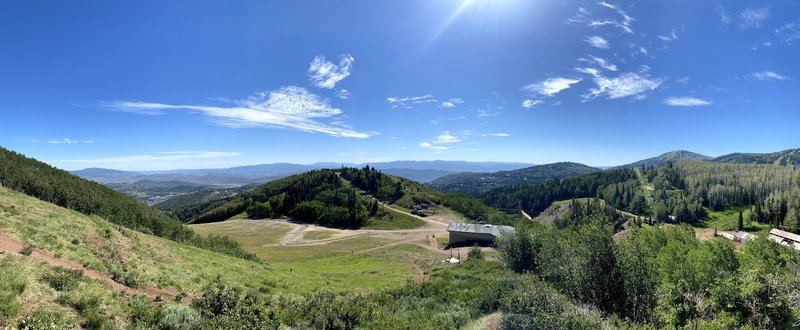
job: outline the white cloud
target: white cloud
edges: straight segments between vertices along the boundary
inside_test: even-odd
[[[544,103],[544,102],[540,100],[528,99],[527,99],[522,102],[522,107],[528,109],[532,108],[540,104]]]
[[[599,70],[595,68],[587,67],[578,67],[574,68],[575,71],[591,75],[592,76],[598,76],[599,74]]]
[[[578,61],[584,62],[592,64],[595,64],[606,70],[613,71],[618,71],[617,67],[613,64],[602,58],[594,56],[589,56],[585,58],[579,58]]]
[[[674,40],[678,39],[678,36],[676,34],[676,30],[674,29],[672,29],[671,34],[667,35],[658,35],[657,37],[663,41],[668,42],[674,41]]]
[[[388,102],[391,108],[404,108],[411,109],[413,104],[430,103],[438,103],[439,101],[434,98],[432,94],[427,94],[420,96],[393,97],[387,97],[386,101]]]
[[[439,136],[435,137],[432,143],[437,144],[446,144],[459,142],[462,140],[452,135],[449,131],[446,131],[439,135]]]
[[[235,157],[243,154],[236,152],[210,151],[170,151],[149,154],[126,156],[57,160],[49,160],[46,162],[62,167],[70,169],[77,169],[94,167],[135,170],[160,170],[180,168],[199,168],[222,167],[230,166],[236,164],[225,161],[218,161],[221,159]]]
[[[781,26],[775,30],[775,33],[778,38],[788,44],[790,44],[795,40],[800,39],[800,20],[796,20],[794,21],[785,23]]]
[[[419,146],[426,149],[430,149],[439,151],[451,149],[450,147],[434,145],[428,142],[423,142],[419,144]]]
[[[348,99],[351,94],[349,91],[350,90],[344,89],[342,88],[337,91],[336,96],[340,99]]]
[[[788,79],[788,77],[784,75],[767,70],[763,70],[765,71],[761,71],[753,72],[751,75],[753,78],[758,80],[765,81],[776,81],[774,80],[780,81]]]
[[[608,41],[602,37],[598,36],[590,36],[585,39],[585,40],[588,44],[594,47],[602,49],[609,49],[610,45]]]
[[[654,90],[665,80],[661,78],[651,78],[646,74],[632,73],[628,72],[613,78],[609,78],[601,76],[592,79],[598,87],[590,89],[590,93],[583,97],[587,99],[591,99],[602,95],[606,95],[610,99],[622,98],[632,96],[641,98],[643,93],[649,90]]]
[[[592,12],[580,6],[577,13],[572,17],[566,19],[564,23],[576,25],[581,24],[588,27],[597,28],[605,26],[611,26],[619,28],[627,33],[634,33],[630,26],[636,20],[630,16],[623,10],[616,6],[606,2],[600,2],[598,5],[603,8],[612,10],[621,17],[621,20],[615,18],[595,17]]]
[[[564,90],[569,88],[572,84],[576,84],[582,80],[580,78],[574,79],[558,77],[556,78],[550,78],[540,82],[536,83],[530,84],[524,87],[525,90],[547,96],[552,96]]]
[[[348,77],[355,59],[350,54],[343,54],[339,56],[340,60],[338,65],[330,61],[326,60],[324,56],[316,56],[309,65],[308,74],[312,84],[320,88],[332,89],[340,81]]]
[[[321,133],[336,137],[365,138],[379,134],[375,132],[360,132],[344,127],[339,127],[318,121],[322,118],[328,118],[342,114],[342,110],[333,107],[325,100],[301,87],[293,86],[287,86],[276,90],[258,93],[244,100],[233,101],[235,105],[227,107],[196,105],[176,105],[157,103],[130,101],[120,101],[106,102],[101,104],[113,110],[147,114],[159,114],[179,110],[183,110],[204,115],[213,123],[230,128],[254,127],[270,127],[290,129],[313,133]]]
[[[77,140],[68,138],[64,138],[60,140],[49,140],[44,143],[56,145],[63,144],[92,144],[96,142],[92,140]],[[35,139],[31,141],[39,142]]]
[[[448,100],[441,102],[440,105],[441,107],[450,108],[456,107],[459,104],[463,103],[464,101],[463,99],[457,98],[452,98]]]
[[[692,97],[671,97],[664,100],[663,103],[672,106],[683,106],[687,107],[700,106],[706,106],[711,104],[711,102],[706,100],[701,99]]]
[[[639,50],[642,54],[647,55],[648,55],[648,51],[647,48],[643,47],[640,47]]]
[[[483,134],[480,136],[485,137],[508,137],[511,135],[507,133],[486,133],[488,134]]]
[[[741,13],[740,18],[741,19],[740,28],[743,30],[749,28],[758,28],[762,27],[764,21],[769,18],[770,12],[767,8],[751,9],[749,8]]]
[[[717,12],[718,12],[720,16],[720,21],[724,24],[726,24],[730,23],[731,19],[729,15],[721,4],[718,4]]]

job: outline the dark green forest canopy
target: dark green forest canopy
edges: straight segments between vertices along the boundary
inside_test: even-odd
[[[247,258],[254,258],[252,255],[241,250],[236,243],[229,239],[220,237],[202,238],[196,235],[178,219],[164,214],[153,208],[145,205],[128,196],[102,185],[76,176],[39,161],[0,147],[0,183],[6,187],[54,204],[89,215],[98,215],[115,224],[135,230],[213,250]]]
[[[526,168],[508,171],[502,171],[490,173],[473,173],[469,172],[452,174],[437,179],[427,184],[431,187],[444,192],[458,192],[475,196],[495,188],[516,184],[532,184],[544,182],[550,180],[561,179],[582,174],[601,171],[599,169],[578,163],[568,162],[559,162],[550,164],[538,165]]]
[[[288,216],[298,220],[337,227],[356,228],[364,225],[381,212],[377,202],[399,206],[408,209],[420,204],[443,205],[463,214],[473,220],[480,218],[494,223],[507,223],[511,221],[509,217],[483,204],[480,200],[462,194],[444,194],[416,182],[383,173],[368,166],[360,169],[348,168],[316,170],[269,182],[239,196],[194,204],[169,211],[184,221],[192,223],[202,223],[222,221],[244,212],[251,218],[262,218]]]

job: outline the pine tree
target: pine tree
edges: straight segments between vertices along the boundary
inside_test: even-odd
[[[744,229],[743,222],[743,215],[742,211],[739,211],[738,222],[738,230],[740,231]]]

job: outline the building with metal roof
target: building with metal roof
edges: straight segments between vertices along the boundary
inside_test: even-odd
[[[793,233],[777,229],[771,229],[769,233],[768,239],[769,239],[779,244],[788,246],[798,250],[800,250],[800,235],[794,234]]]
[[[493,244],[496,238],[503,234],[513,234],[515,231],[513,227],[487,224],[478,224],[452,223],[448,226],[449,238],[449,243],[452,245],[461,245],[473,243],[482,244]]]

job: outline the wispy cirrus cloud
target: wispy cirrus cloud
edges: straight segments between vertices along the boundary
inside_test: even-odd
[[[440,101],[431,94],[427,94],[419,96],[391,97],[387,97],[386,101],[390,104],[390,108],[399,108],[412,109],[415,105],[429,103],[434,103],[443,108],[453,108],[465,102],[465,100],[460,98],[451,98],[444,101]]]
[[[595,56],[588,56],[583,58],[579,58],[578,61],[596,65],[606,70],[611,71],[617,71],[618,69],[616,65],[611,63],[603,58]]]
[[[524,99],[522,103],[522,107],[528,109],[533,108],[538,105],[544,103],[544,102],[540,100],[530,99]]]
[[[638,73],[628,72],[612,78],[601,76],[593,78],[594,83],[598,86],[596,88],[592,88],[588,94],[584,95],[584,99],[593,99],[602,95],[606,95],[608,99],[615,99],[629,97],[637,97],[641,98],[645,92],[658,88],[663,82],[664,78],[651,78],[647,73]]]
[[[44,143],[56,145],[63,144],[92,144],[96,142],[93,140],[81,140],[66,138],[62,138],[64,139],[56,140],[48,140]]]
[[[670,42],[675,40],[679,38],[678,37],[675,29],[672,29],[670,34],[662,35],[658,35],[657,37],[661,40],[666,42]]]
[[[486,133],[488,134],[483,134],[480,136],[485,137],[508,137],[511,135],[507,133]]]
[[[717,12],[719,15],[721,23],[726,24],[730,23],[731,19],[730,16],[721,3],[717,3]]]
[[[552,96],[566,89],[570,88],[570,86],[577,83],[581,81],[581,78],[577,78],[573,79],[571,78],[557,77],[555,78],[549,78],[539,82],[530,84],[523,87],[523,89],[529,92],[535,93],[546,96]]]
[[[764,21],[768,19],[770,15],[770,12],[768,8],[764,7],[765,8],[761,8],[753,9],[749,8],[743,11],[740,15],[740,24],[739,29],[744,30],[750,28],[758,28],[762,27]]]
[[[101,106],[113,110],[144,114],[162,114],[177,111],[183,111],[202,114],[211,122],[218,125],[234,128],[251,127],[270,127],[297,130],[312,133],[321,133],[336,137],[359,138],[366,138],[379,134],[375,132],[362,132],[351,129],[322,122],[321,119],[329,118],[342,114],[341,110],[330,105],[327,101],[315,94],[308,92],[305,88],[294,86],[288,86],[271,91],[258,93],[246,99],[231,101],[233,105],[227,106],[188,105],[132,101],[119,101],[101,102]]]
[[[610,47],[610,43],[604,38],[603,37],[594,35],[595,36],[590,36],[585,38],[584,41],[588,43],[590,45],[597,48],[604,49],[609,49]]]
[[[328,60],[323,56],[316,56],[309,65],[307,73],[313,85],[320,88],[331,89],[335,88],[336,84],[350,75],[354,59],[350,54],[343,54],[339,56],[339,61],[338,65]]]
[[[762,71],[752,72],[751,77],[757,80],[764,81],[782,81],[788,79],[788,77],[784,75],[772,71],[766,70]]]
[[[616,27],[627,33],[633,33],[631,26],[635,19],[627,14],[626,12],[616,5],[604,1],[598,3],[598,6],[605,10],[610,10],[616,13],[619,17],[615,18],[603,17],[599,17],[595,15],[589,10],[583,7],[579,7],[577,12],[573,17],[567,18],[565,22],[569,24],[579,24],[594,28],[605,26],[611,26]]]
[[[794,41],[800,39],[800,18],[798,20],[787,22],[782,25],[775,30],[775,33],[778,38],[787,44],[790,44]]]
[[[223,165],[228,165],[233,164],[228,162],[214,163],[207,162],[221,159],[235,157],[243,155],[239,152],[215,151],[166,151],[147,154],[93,158],[86,158],[55,160],[51,160],[45,161],[51,164],[55,164],[61,167],[74,169],[94,167],[122,169],[127,170],[152,170],[182,168],[208,168],[208,166]]]
[[[695,106],[706,106],[711,104],[711,102],[703,99],[692,97],[671,97],[664,99],[663,103],[667,105],[674,106],[694,107]]]
[[[345,100],[349,98],[351,94],[349,90],[342,88],[343,89],[339,89],[336,93],[336,96],[340,99],[341,99]]]
[[[425,149],[429,149],[433,150],[440,151],[451,149],[452,148],[444,146],[438,145],[434,145],[428,142],[422,142],[418,145],[421,147]]]

